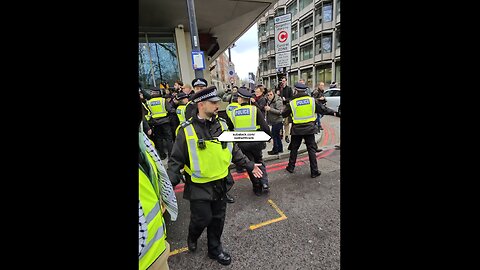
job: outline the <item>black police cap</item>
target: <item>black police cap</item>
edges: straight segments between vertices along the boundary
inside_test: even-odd
[[[192,87],[199,86],[204,86],[206,87],[208,85],[207,80],[206,80],[203,78],[195,78],[192,82]]]
[[[294,84],[295,89],[299,91],[304,91],[308,88],[307,87],[305,84],[298,82]]]
[[[250,90],[245,87],[240,87],[237,92],[239,97],[246,98],[250,98],[254,95],[253,94]]]
[[[199,91],[192,96],[191,100],[196,103],[207,100],[210,101],[214,102],[216,101],[220,101],[221,99],[217,94],[217,90],[215,86],[211,86]]]

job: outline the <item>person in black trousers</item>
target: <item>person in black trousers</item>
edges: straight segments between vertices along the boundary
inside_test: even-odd
[[[293,173],[294,171],[298,150],[303,139],[305,139],[305,143],[307,148],[309,158],[311,175],[312,178],[318,177],[322,173],[318,170],[318,166],[316,158],[316,146],[315,137],[316,127],[315,123],[316,119],[316,113],[331,115],[335,115],[335,111],[326,107],[321,103],[316,101],[313,97],[308,96],[305,92],[307,86],[298,82],[294,85],[295,91],[294,95],[289,103],[287,103],[282,115],[284,118],[290,116],[292,117],[292,125],[291,134],[292,136],[289,162],[286,168],[288,172]]]

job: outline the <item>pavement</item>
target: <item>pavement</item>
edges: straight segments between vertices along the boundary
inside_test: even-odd
[[[207,257],[207,235],[206,228],[198,240],[197,252],[187,252],[186,239],[190,218],[189,201],[182,198],[184,185],[179,183],[175,188],[179,210],[179,215],[176,221],[171,221],[169,217],[165,217],[167,232],[167,240],[172,247],[168,262],[170,269],[220,269],[242,270],[247,269],[309,269],[336,270],[340,269],[340,152],[336,145],[340,145],[340,117],[327,116],[322,119],[323,132],[316,135],[317,144],[323,151],[317,154],[318,169],[323,173],[315,179],[310,178],[309,160],[303,143],[300,149],[303,154],[299,154],[294,173],[286,172],[285,167],[288,162],[289,151],[274,156],[266,155],[272,144],[267,144],[267,148],[263,150],[269,180],[270,192],[257,196],[252,192],[252,185],[246,173],[236,173],[234,168],[231,172],[235,183],[229,193],[235,199],[235,203],[227,205],[226,216],[222,238],[222,246],[232,257],[232,265],[224,266]]]

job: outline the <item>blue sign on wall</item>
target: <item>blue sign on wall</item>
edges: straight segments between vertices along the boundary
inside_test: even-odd
[[[196,70],[201,70],[205,69],[205,62],[204,55],[203,51],[192,51],[192,61],[193,69]]]

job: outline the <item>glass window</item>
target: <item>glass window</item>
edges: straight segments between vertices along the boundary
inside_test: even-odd
[[[176,80],[180,80],[180,71],[178,61],[176,45],[174,42],[173,36],[169,37],[158,37],[147,35],[147,37],[143,35],[139,37],[138,50],[138,66],[139,80],[142,84],[144,88],[159,87],[161,82],[165,82],[170,86],[172,86]],[[146,42],[148,37],[148,43]]]
[[[269,63],[269,69],[275,69],[276,63],[276,62],[275,58],[270,58]]]
[[[260,24],[258,36],[259,34],[259,37],[264,36],[266,33],[265,34],[266,26],[265,24]]]
[[[297,25],[296,24],[291,26],[291,30],[292,40],[296,40],[298,37]]]
[[[282,15],[286,14],[285,13],[284,7],[280,7],[276,9],[275,13],[275,17]]]
[[[332,79],[332,69],[330,64],[326,64],[328,65],[322,65],[316,66],[316,85],[321,82],[324,82],[327,87],[331,83]]]
[[[322,9],[323,13],[323,18],[324,22],[331,22],[332,20],[332,3],[327,3],[325,4],[324,4]]]
[[[287,8],[287,13],[291,13],[293,17],[297,12],[297,1],[294,1],[288,5]]]
[[[312,77],[313,79],[312,72],[313,68],[309,68],[307,69],[301,70],[301,77],[305,82],[305,83],[311,90],[312,86]]]
[[[306,34],[312,31],[313,29],[313,15],[309,15],[305,20],[301,21],[300,26],[300,34],[301,36]]]
[[[304,8],[313,2],[313,0],[299,0],[299,11],[303,10]]]
[[[336,32],[335,33],[336,37],[335,35],[336,45],[336,49],[340,48],[340,40],[341,42],[340,33],[340,28],[337,28]]]
[[[320,6],[315,8],[315,25],[318,25],[322,23],[322,15],[321,8]]]
[[[262,60],[263,66],[262,64],[263,70],[264,72],[268,71],[268,60]]]
[[[309,59],[313,57],[313,44],[311,43],[308,44],[301,47],[300,48],[300,54],[302,62],[304,60],[305,60]]]
[[[274,30],[274,21],[273,17],[268,17],[266,28],[266,31]]]
[[[341,73],[340,68],[340,62],[336,62],[335,65],[335,82],[337,83],[337,87],[340,88],[340,80],[341,82],[340,77]]]
[[[337,0],[336,5],[336,15],[339,16],[340,14],[340,0]]]
[[[270,84],[272,87],[276,85],[276,80],[277,82],[276,77],[275,75],[274,77],[270,77]]]
[[[296,83],[294,82],[298,82],[299,77],[297,71],[293,71],[295,72],[289,73],[289,80],[287,81],[287,85],[292,86]]]
[[[270,50],[274,50],[275,48],[275,42],[274,38],[269,38],[268,49]]]
[[[328,53],[332,52],[332,34],[326,34],[322,36],[322,53]]]
[[[291,54],[291,60],[292,64],[295,63],[299,62],[298,61],[298,48],[294,48],[296,49],[292,49]]]
[[[315,38],[315,53],[316,55],[321,53],[321,35],[317,35]]]

